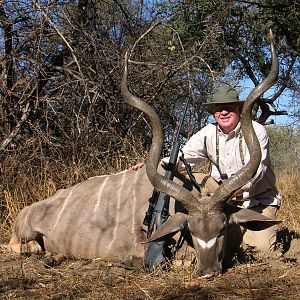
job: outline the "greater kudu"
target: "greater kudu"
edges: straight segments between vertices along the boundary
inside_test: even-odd
[[[51,266],[59,264],[64,257],[79,258],[99,258],[124,261],[136,257],[143,257],[147,246],[145,227],[142,222],[154,187],[168,194],[183,204],[189,212],[189,216],[178,212],[152,234],[151,240],[164,239],[166,235],[174,233],[186,227],[191,233],[198,258],[200,275],[221,270],[222,261],[221,256],[225,242],[225,233],[227,224],[231,222],[246,224],[249,220],[252,225],[256,222],[271,225],[277,222],[262,216],[258,213],[243,209],[238,209],[226,203],[232,193],[252,177],[260,160],[260,152],[256,137],[251,125],[250,112],[252,104],[259,96],[273,84],[277,75],[277,62],[274,49],[272,44],[273,61],[271,75],[251,93],[244,108],[243,117],[243,128],[245,137],[252,156],[250,162],[235,176],[231,178],[221,186],[212,197],[199,199],[188,190],[177,183],[166,181],[157,171],[158,164],[163,142],[163,137],[158,117],[151,107],[130,93],[127,87],[127,59],[122,84],[122,94],[128,103],[144,111],[151,121],[153,129],[153,140],[146,167],[137,171],[129,170],[113,175],[96,176],[67,189],[59,190],[56,194],[49,198],[26,207],[20,211],[13,226],[11,239],[9,244],[10,248],[16,252],[39,253],[47,252],[52,254],[45,262]]]
[[[272,66],[269,75],[258,85],[253,90],[247,98],[244,104],[241,117],[241,129],[250,154],[250,161],[240,170],[236,174],[225,181],[218,187],[211,197],[207,196],[200,198],[183,187],[174,182],[168,180],[159,174],[157,170],[163,145],[163,135],[159,119],[157,115],[151,107],[143,101],[130,93],[127,87],[127,63],[125,66],[125,72],[122,85],[122,93],[126,102],[144,112],[150,120],[152,128],[152,143],[147,160],[146,169],[147,175],[154,188],[170,196],[178,201],[188,210],[188,214],[177,213],[160,226],[151,236],[150,241],[158,241],[165,240],[179,231],[188,230],[192,239],[191,244],[195,248],[198,262],[198,271],[199,275],[207,275],[216,274],[222,271],[223,254],[226,241],[226,231],[230,223],[238,223],[247,228],[253,230],[261,230],[276,224],[281,221],[270,219],[250,210],[238,208],[227,203],[233,194],[254,177],[261,160],[261,152],[260,145],[252,124],[252,107],[255,101],[276,82],[278,76],[279,68],[278,61],[274,46],[272,33],[270,30],[270,35],[272,59]]]

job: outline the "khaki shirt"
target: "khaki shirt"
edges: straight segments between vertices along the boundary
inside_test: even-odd
[[[221,179],[220,172],[230,177],[243,167],[243,160],[246,165],[250,158],[248,149],[242,136],[240,136],[240,122],[235,129],[228,134],[225,134],[218,128],[219,152],[219,165],[217,168],[217,145],[216,147],[217,126],[213,124],[209,124],[192,136],[185,145],[182,150],[185,158],[191,165],[198,163],[207,158],[212,162],[211,175],[218,183]],[[275,186],[276,178],[270,163],[269,152],[269,140],[264,126],[254,121],[253,126],[261,146],[262,156],[260,165],[254,178],[243,187],[244,191],[243,198],[247,201],[243,202],[245,207],[252,207],[260,204],[269,205],[280,205],[280,197]],[[183,166],[178,165],[180,169]]]

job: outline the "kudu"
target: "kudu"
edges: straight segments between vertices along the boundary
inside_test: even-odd
[[[146,113],[150,120],[153,130],[153,139],[146,167],[135,171],[129,170],[113,175],[96,176],[67,189],[60,190],[50,198],[33,204],[22,209],[18,215],[13,226],[11,239],[9,244],[10,248],[16,252],[39,253],[50,253],[46,261],[47,265],[53,266],[59,264],[64,257],[77,258],[99,258],[113,260],[127,261],[134,257],[144,257],[147,246],[146,232],[143,220],[153,188],[166,193],[183,204],[188,211],[188,215],[181,213],[176,213],[154,232],[150,240],[163,240],[167,237],[185,228],[189,229],[197,255],[200,275],[222,271],[222,255],[225,242],[226,227],[231,222],[246,224],[252,229],[272,225],[278,223],[250,210],[236,208],[226,203],[235,190],[244,185],[253,176],[260,161],[260,148],[251,124],[250,110],[254,101],[275,82],[278,70],[278,64],[272,42],[272,69],[270,74],[249,96],[244,106],[242,122],[242,129],[251,154],[250,162],[239,172],[221,185],[211,198],[207,197],[199,199],[186,187],[190,183],[184,180],[184,185],[167,180],[157,172],[157,168],[163,144],[163,137],[159,118],[150,106],[131,94],[127,87],[127,59],[122,82],[122,94],[126,102]]]
[[[152,144],[149,152],[146,166],[146,170],[149,180],[155,189],[168,195],[175,199],[187,209],[188,214],[181,213],[177,213],[160,226],[153,234],[150,238],[150,241],[158,241],[165,240],[180,231],[184,230],[189,232],[191,237],[191,244],[195,249],[198,262],[198,273],[200,276],[217,274],[222,271],[223,254],[226,241],[226,231],[230,223],[238,223],[247,228],[253,230],[261,230],[276,224],[281,221],[265,217],[260,214],[250,210],[238,208],[228,203],[234,193],[252,179],[256,172],[261,160],[261,151],[259,142],[253,127],[251,115],[253,103],[276,82],[278,76],[279,68],[277,56],[275,50],[272,33],[270,30],[270,35],[272,59],[272,66],[269,75],[258,85],[254,88],[247,98],[244,104],[241,117],[241,129],[250,154],[250,161],[240,170],[236,174],[225,181],[218,187],[211,197],[206,196],[201,198],[197,196],[178,184],[167,179],[160,175],[157,170],[163,145],[163,135],[159,118],[153,109],[145,102],[130,93],[127,87],[127,62],[125,65],[125,72],[122,85],[122,93],[126,102],[144,112],[150,120],[152,128]]]

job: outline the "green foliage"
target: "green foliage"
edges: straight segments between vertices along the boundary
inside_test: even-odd
[[[284,171],[299,170],[300,166],[300,132],[299,128],[294,128],[290,126],[268,126],[267,130],[270,140],[270,149],[271,161],[276,171]]]
[[[279,79],[272,92],[268,92],[267,97],[260,99],[261,111],[256,106],[255,111],[258,121],[263,123],[273,114],[278,114],[273,104],[277,99],[280,103],[282,95],[289,95],[288,106],[293,107],[293,111],[289,111],[290,116],[296,115],[300,108],[298,98],[300,82],[299,78],[300,50],[299,52],[300,5],[298,1],[292,0],[279,1],[275,0],[253,1],[203,1],[187,0],[183,1],[162,1],[162,6],[169,15],[173,15],[170,24],[179,36],[188,57],[201,57],[211,71],[206,88],[211,89],[220,84],[228,84],[239,87],[240,91],[244,91],[245,87],[240,85],[241,80],[248,80],[247,85],[255,86],[266,77],[270,69],[270,48],[268,34],[270,27],[275,35],[276,48],[280,61],[280,70]],[[194,70],[196,76],[206,71],[204,64],[197,68],[198,60],[194,60]]]
[[[263,18],[271,20],[273,25],[274,29],[280,36],[285,37],[286,46],[295,52],[299,52],[300,41],[299,37],[300,21],[300,5],[299,1],[287,0],[266,0],[262,2],[262,7],[261,12]]]

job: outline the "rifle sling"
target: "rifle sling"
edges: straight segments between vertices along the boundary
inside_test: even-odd
[[[179,157],[180,159],[183,163],[185,167],[187,173],[194,187],[200,192],[203,187],[202,185],[198,184],[198,183],[195,178],[193,174],[192,173],[191,167],[187,162],[184,157],[184,156],[183,152],[182,155]]]

